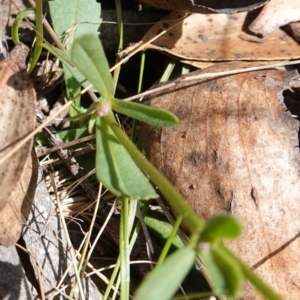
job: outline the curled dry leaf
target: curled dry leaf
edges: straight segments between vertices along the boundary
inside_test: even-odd
[[[152,106],[169,110],[178,116],[180,123],[175,128],[163,129],[141,124],[140,133],[148,159],[169,178],[199,215],[205,219],[226,211],[241,219],[245,232],[240,240],[228,242],[229,247],[257,271],[262,278],[271,285],[286,299],[300,299],[300,272],[298,266],[300,262],[300,241],[299,237],[300,219],[300,161],[298,143],[298,134],[299,124],[286,109],[282,101],[282,91],[287,88],[290,80],[297,75],[296,71],[266,70],[221,77],[216,79],[200,81],[196,83],[178,83],[177,87],[151,95],[146,102]],[[221,64],[205,69],[205,72],[216,72],[247,67],[246,63],[237,62]],[[244,299],[262,299],[250,286],[245,286]],[[197,70],[194,74],[205,73]]]
[[[258,17],[253,21],[249,28],[252,32],[263,35],[263,36],[267,35],[271,33],[280,27],[289,23],[299,21],[300,19],[300,2],[297,0],[272,0],[264,6]]]
[[[1,104],[0,121],[0,159],[6,156],[14,147],[19,142],[35,128],[35,111],[36,97],[34,89],[30,79],[25,69],[26,68],[25,61],[29,50],[27,46],[20,44],[12,50],[7,60],[0,62],[0,100]],[[20,219],[21,213],[20,214],[21,204],[16,199],[18,192],[16,187],[19,183],[28,157],[32,148],[32,140],[23,145],[24,146],[5,161],[0,164],[0,210],[2,222],[9,222],[12,216],[4,213],[4,207],[10,206],[17,219]],[[9,231],[2,232],[2,242],[7,245],[11,244],[10,231],[14,231],[11,224]]]
[[[184,12],[203,13],[234,13],[244,11],[249,11],[259,7],[263,5],[269,1],[267,0],[246,0],[248,1],[240,0],[226,0],[228,1],[220,0],[139,0],[139,2],[143,3],[159,8],[168,10]]]
[[[173,12],[152,27],[143,38],[141,42],[146,43],[163,31],[170,28],[168,32],[144,47],[147,49],[153,49],[167,53],[195,66],[201,68],[209,66],[214,62],[219,61],[244,60],[269,61],[280,60],[287,60],[299,58],[299,45],[295,40],[282,30],[278,29],[268,36],[264,38],[260,38],[254,35],[247,33],[247,27],[257,15],[253,13],[242,13],[230,15],[222,14],[211,15],[191,14],[184,19],[185,14],[182,14]]]

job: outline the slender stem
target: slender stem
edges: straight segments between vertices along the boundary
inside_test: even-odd
[[[118,51],[119,53],[122,49],[123,51],[123,29],[122,10],[121,1],[119,0],[115,0],[116,9],[117,19],[119,34],[119,40]],[[114,71],[113,76],[114,86],[116,91],[116,89],[117,85],[121,69],[121,65],[119,65]],[[119,58],[117,58],[116,63],[116,65],[119,61]]]
[[[156,268],[158,268],[162,265],[166,258],[171,246],[179,228],[181,224],[182,218],[182,216],[179,216],[174,224],[172,228],[172,230],[165,244],[161,253],[158,262],[157,260]]]
[[[146,53],[145,51],[142,51],[141,56],[140,70],[138,86],[137,92],[140,93],[142,89],[142,86],[144,74],[145,65]]]
[[[129,200],[128,198],[124,198],[122,202],[122,207],[120,233],[120,241],[119,245],[120,249],[120,259],[121,263],[120,267],[121,282],[121,299],[125,300],[129,299],[129,287],[130,279],[129,252],[130,254],[129,247],[129,226],[128,222],[129,206]]]
[[[29,68],[28,73],[30,74],[35,66],[39,58],[42,51],[43,39],[43,17],[42,4],[42,0],[36,0],[35,11],[35,16],[36,20],[35,21],[37,33],[36,36],[36,42]]]
[[[266,299],[273,300],[282,300],[282,298],[272,290],[272,288],[267,285],[267,284],[263,282],[263,280],[258,277],[251,268],[246,265],[239,257],[234,254],[228,249],[225,246],[224,249],[227,253],[229,255],[239,264],[244,274],[245,278],[247,278],[252,284]]]
[[[170,60],[162,76],[161,77],[159,82],[164,82],[170,79],[171,74],[174,69],[176,65],[176,60]]]
[[[149,176],[150,180],[156,185],[165,198],[175,209],[179,214],[181,214],[185,223],[189,228],[190,232],[196,232],[201,231],[204,225],[204,222],[186,202],[182,196],[174,187],[165,176],[160,173],[142,154],[131,141],[121,128],[119,127],[112,114],[105,117],[107,122],[113,131],[125,148],[126,148],[133,160],[142,171]]]

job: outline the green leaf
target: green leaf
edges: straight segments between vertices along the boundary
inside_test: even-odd
[[[97,34],[97,33],[102,20],[100,17],[101,9],[101,5],[94,0],[75,0],[71,1],[59,0],[49,2],[50,11],[53,27],[55,32],[68,51],[72,46],[75,39],[83,34],[89,33],[92,34]],[[64,75],[66,86],[67,98],[72,98],[80,92],[81,86],[85,84],[85,78],[78,71],[67,64],[63,62]],[[73,105],[69,110],[70,115],[72,116],[76,115],[76,109],[74,109],[74,104],[80,109],[80,97],[78,97]],[[69,58],[69,53],[66,54]]]
[[[155,108],[145,105],[133,102],[122,101],[117,99],[111,99],[112,105],[113,110],[117,112],[131,117],[143,122],[147,123],[151,125],[162,127],[175,126],[178,122],[178,118],[173,114],[167,111]]]
[[[242,228],[240,223],[239,220],[232,216],[228,215],[219,215],[213,217],[207,221],[205,226],[202,232],[200,240],[202,242],[210,242],[221,239],[236,238],[240,236],[242,232]]]
[[[223,247],[223,251],[238,263],[243,273],[245,278],[263,295],[265,299],[276,300],[283,300],[281,296],[276,293],[271,287],[260,278],[256,275],[252,268],[251,268],[244,263],[241,259],[225,247]]]
[[[69,57],[69,54],[56,47],[52,46],[47,45],[49,44],[44,43],[43,46],[46,49],[52,54],[56,57],[59,58],[62,63],[64,67],[64,70],[67,70],[66,69],[71,73],[78,83],[80,83],[84,88],[90,85],[90,84],[86,79],[76,68],[72,66],[72,63]],[[96,89],[92,88],[91,89],[92,91],[96,91]],[[68,85],[68,82],[65,83]]]
[[[223,287],[222,294],[231,297],[235,297],[238,295],[242,288],[244,280],[244,276],[242,271],[238,263],[229,255],[224,251],[222,247],[215,245],[213,245],[211,249],[212,256],[217,266],[222,273],[225,280],[226,285]]]
[[[19,28],[21,27],[21,23],[27,16],[31,15],[35,15],[35,9],[31,7],[32,8],[28,8],[19,13],[18,14],[15,19],[12,26],[11,30],[11,34],[14,44],[18,45],[20,41],[19,38]]]
[[[179,287],[179,286],[193,265],[196,257],[195,251],[191,245],[188,245],[179,249],[169,256],[168,256],[163,265],[159,269],[155,268],[152,272],[147,275],[142,283],[138,288],[133,298],[136,300],[154,300],[152,299],[166,300],[170,299],[175,293]]]
[[[72,99],[77,95],[80,95],[81,88],[81,84],[79,83],[68,67],[63,64],[66,90],[66,94],[68,99]],[[79,96],[73,102],[69,107],[68,112],[69,110],[69,115],[70,117],[74,117],[79,114],[83,113],[82,109],[81,108],[81,97]],[[73,120],[71,123],[71,127],[76,128],[76,127],[80,127],[80,121],[78,118],[77,120]]]
[[[98,180],[102,182],[106,188],[115,194],[121,196],[129,197],[136,199],[148,200],[157,197],[156,193],[149,181],[146,177],[136,165],[125,148],[113,132],[105,120],[106,117],[102,118],[97,118],[96,123],[96,143],[97,147],[96,158],[96,172]]]
[[[205,276],[208,280],[213,290],[213,293],[219,296],[224,295],[228,297],[233,297],[237,296],[243,286],[244,276],[238,262],[237,262],[229,255],[223,249],[220,243],[209,244],[211,243],[201,243],[200,246],[201,247],[200,254],[201,259],[204,264],[205,268]]]
[[[74,0],[70,1],[60,0],[53,1],[49,1],[49,5],[52,23],[55,32],[59,38],[61,42],[65,44],[66,48],[69,49],[69,46],[73,44],[74,39],[83,34],[90,33],[96,34],[102,21],[100,17],[101,13],[101,5],[95,0]]]
[[[97,35],[91,34],[84,34],[74,41],[73,45],[71,49],[71,59],[74,64],[79,71],[91,82],[101,95],[104,98],[109,100],[113,97],[114,91],[114,87],[112,78],[109,70],[109,66],[107,61],[105,55],[102,44]]]
[[[166,219],[164,215],[158,212],[153,211],[149,211],[145,217],[144,219],[145,223],[150,230],[155,232],[152,234],[159,236],[159,238],[163,240],[167,240],[172,231],[172,226],[168,220]],[[183,246],[183,244],[181,240],[178,236],[176,236],[173,241],[173,246],[179,248]]]

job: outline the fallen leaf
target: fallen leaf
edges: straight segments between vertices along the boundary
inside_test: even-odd
[[[296,71],[266,70],[221,77],[209,80],[203,79],[193,83],[184,81],[166,91],[158,92],[148,97],[147,103],[155,107],[170,110],[180,119],[179,125],[173,128],[163,129],[141,124],[140,133],[148,159],[167,176],[201,217],[208,219],[218,213],[227,212],[236,216],[241,220],[244,227],[244,233],[241,239],[228,243],[231,249],[256,270],[259,275],[279,292],[284,299],[300,299],[300,270],[296,267],[300,262],[299,248],[300,208],[300,161],[298,143],[298,134],[299,124],[286,109],[282,101],[282,91],[287,88],[290,80],[298,75]],[[235,62],[222,64],[192,73],[217,72],[246,67],[247,63]],[[253,288],[247,285],[244,291],[244,299],[262,299]]]
[[[19,43],[12,51],[6,60],[0,62],[0,100],[1,104],[0,121],[0,159],[3,159],[13,148],[19,142],[35,128],[35,111],[36,97],[34,89],[26,70],[25,60],[29,50],[27,46]],[[11,156],[7,160],[0,164],[0,211],[9,203],[13,206],[17,186],[21,177],[28,157],[29,157],[32,147],[32,139],[18,151]],[[2,221],[5,222],[9,217],[4,214]],[[20,214],[20,211],[16,211],[16,214]]]
[[[289,60],[299,58],[299,45],[295,40],[282,30],[278,29],[264,39],[250,34],[244,29],[252,22],[256,15],[252,13],[242,13],[230,15],[226,14],[206,15],[196,14],[192,14],[183,19],[185,15],[173,12],[152,27],[141,40],[145,44],[163,31],[170,28],[168,32],[157,39],[150,44],[145,45],[144,49],[153,49],[167,53],[195,66],[201,68],[209,66],[215,61],[250,60],[260,61]]]
[[[295,22],[297,23],[292,23],[288,24],[287,28],[288,27],[289,27],[293,35],[293,36],[297,42],[300,42],[300,22]]]
[[[241,0],[229,0],[225,1],[217,0],[140,0],[139,2],[147,4],[158,8],[175,11],[183,12],[206,13],[213,13],[211,12],[220,13],[234,13],[244,11],[249,11],[259,7],[263,5],[269,1],[267,0],[249,0],[245,1]]]
[[[33,155],[28,157],[25,163],[25,168],[19,181],[14,184],[11,188],[13,191],[12,196],[8,200],[0,211],[0,244],[6,246],[10,246],[16,243],[19,239],[21,235],[23,227],[26,223],[28,217],[35,193],[35,189],[37,185],[38,163],[37,159],[34,153],[31,154]]]
[[[272,0],[263,7],[259,15],[252,23],[249,27],[251,31],[257,34],[260,34],[264,36],[268,35],[273,32],[280,27],[293,22],[300,20],[300,2],[297,0]]]

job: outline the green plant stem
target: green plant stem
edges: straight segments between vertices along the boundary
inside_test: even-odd
[[[35,16],[36,20],[35,21],[37,33],[36,36],[36,42],[33,53],[32,58],[30,62],[30,66],[28,72],[30,74],[35,66],[39,58],[42,51],[43,39],[43,17],[42,4],[42,0],[36,0],[35,9]]]
[[[143,79],[144,75],[145,62],[146,56],[146,52],[144,51],[142,51],[141,55],[141,59],[140,68],[139,77],[137,93],[140,93],[142,88]],[[136,131],[138,123],[139,122],[135,119],[133,119],[132,123],[131,136],[131,140],[135,143],[137,139],[136,136]]]
[[[123,49],[123,27],[122,12],[121,1],[119,0],[115,0],[115,4],[116,8],[117,19],[119,34],[119,39],[118,52],[122,51]],[[113,76],[114,86],[115,91],[116,89],[121,69],[121,65],[119,65],[114,71]],[[119,61],[119,58],[117,58],[116,63],[116,65]]]
[[[280,296],[273,291],[267,284],[263,282],[263,280],[258,277],[251,268],[246,265],[241,259],[224,246],[224,249],[227,253],[229,255],[237,262],[238,262],[244,274],[245,278],[247,278],[252,284],[266,299],[273,300],[283,300]]]
[[[159,268],[163,263],[166,258],[167,255],[175,237],[180,226],[182,220],[182,216],[179,216],[173,226],[170,235],[167,240],[160,255],[159,259],[156,265],[156,268]]]
[[[19,28],[23,19],[27,17],[30,14],[35,13],[35,9],[33,8],[27,8],[18,14],[14,21],[11,29],[11,33],[12,39],[15,44],[17,44],[20,42],[18,34]]]
[[[131,201],[127,198],[124,198],[122,202],[121,224],[120,225],[120,259],[121,263],[120,267],[121,267],[120,271],[121,279],[121,299],[125,300],[129,299],[129,287],[130,279],[129,252],[130,254],[129,247],[129,226],[128,222],[129,206],[129,201]]]
[[[147,52],[143,51],[141,53],[141,61],[140,66],[139,79],[137,93],[140,93],[142,89],[142,86],[144,74],[145,65],[146,53]]]
[[[103,300],[107,300],[109,296],[113,284],[118,274],[121,263],[121,261],[120,254],[117,260],[112,274],[110,277],[107,287],[103,296]],[[134,230],[132,234],[129,246],[129,254],[130,254],[135,244],[135,242],[138,236],[138,230]],[[130,232],[133,225],[134,219],[134,217],[130,218],[131,214],[129,214],[129,219],[128,224],[129,222]],[[129,212],[136,210],[131,206],[130,204]],[[115,288],[118,289],[119,283],[119,279],[116,284]]]
[[[170,60],[167,67],[164,72],[159,82],[162,83],[160,82],[165,82],[169,80],[172,72],[173,72],[174,69],[176,65],[176,61],[174,60]]]
[[[193,209],[189,206],[181,195],[174,187],[165,176],[160,173],[141,153],[131,141],[121,128],[119,126],[112,114],[105,117],[107,122],[115,134],[126,149],[129,153],[133,160],[136,164],[144,173],[148,175],[152,182],[158,187],[160,191],[168,202],[172,205],[179,214],[181,214],[185,223],[189,228],[191,232],[200,232],[204,225],[204,221],[200,219]]]

